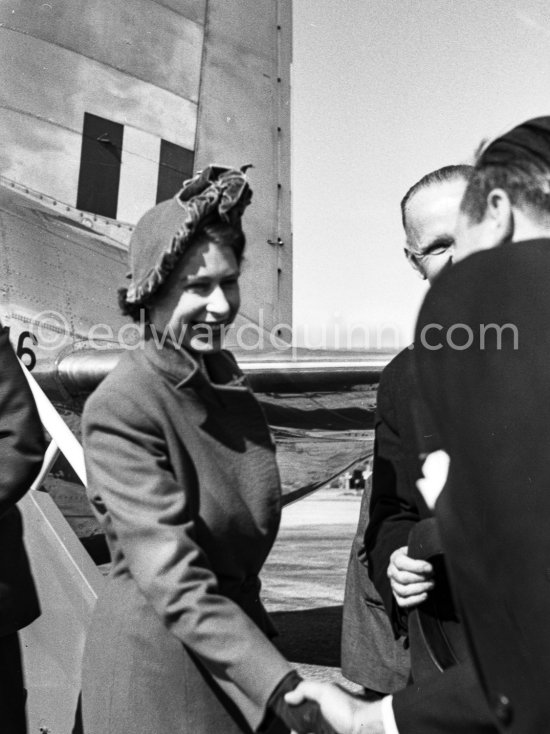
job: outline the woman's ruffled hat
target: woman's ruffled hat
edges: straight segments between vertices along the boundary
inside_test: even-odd
[[[252,193],[245,171],[250,166],[244,166],[241,170],[220,166],[211,165],[184,183],[182,189],[172,198],[150,209],[138,222],[131,238],[129,249],[129,284],[125,297],[126,304],[138,305],[145,302],[163,283],[189,245],[199,225],[208,218],[215,216],[237,228],[241,229],[241,218],[245,209],[251,201]]]

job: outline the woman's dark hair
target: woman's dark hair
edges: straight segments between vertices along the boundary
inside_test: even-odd
[[[210,241],[219,246],[226,246],[232,249],[240,266],[243,258],[246,241],[245,235],[240,226],[236,227],[216,217],[206,219],[200,223],[181,256],[187,252],[194,246],[206,240]],[[134,321],[147,323],[149,319],[148,314],[148,307],[155,299],[162,290],[164,284],[140,303],[128,303],[126,299],[128,288],[122,288],[118,289],[118,305],[123,315],[131,317]]]

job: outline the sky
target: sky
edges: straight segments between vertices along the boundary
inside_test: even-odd
[[[294,275],[293,311],[295,339],[305,346],[395,348],[410,342],[416,315],[426,287],[405,261],[399,207],[401,196],[425,173],[448,164],[470,162],[480,141],[534,116],[550,114],[550,10],[546,0],[304,0],[293,0],[292,134],[292,183]]]

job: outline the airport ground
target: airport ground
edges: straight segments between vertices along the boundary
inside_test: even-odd
[[[351,690],[359,689],[340,675],[340,647],[343,598],[346,572],[352,539],[356,529],[361,497],[360,492],[334,488],[324,488],[307,498],[285,508],[278,537],[262,573],[263,585],[263,599],[280,633],[278,645],[287,658],[292,661],[304,676],[341,683]]]

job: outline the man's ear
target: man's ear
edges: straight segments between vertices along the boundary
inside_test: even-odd
[[[416,254],[406,247],[405,246],[404,251],[405,255],[409,263],[422,279],[425,280],[427,277],[423,267],[420,260]]]
[[[507,192],[499,187],[491,190],[487,197],[487,202],[486,217],[493,231],[495,244],[501,243],[509,239],[513,236],[514,220],[512,205]]]

